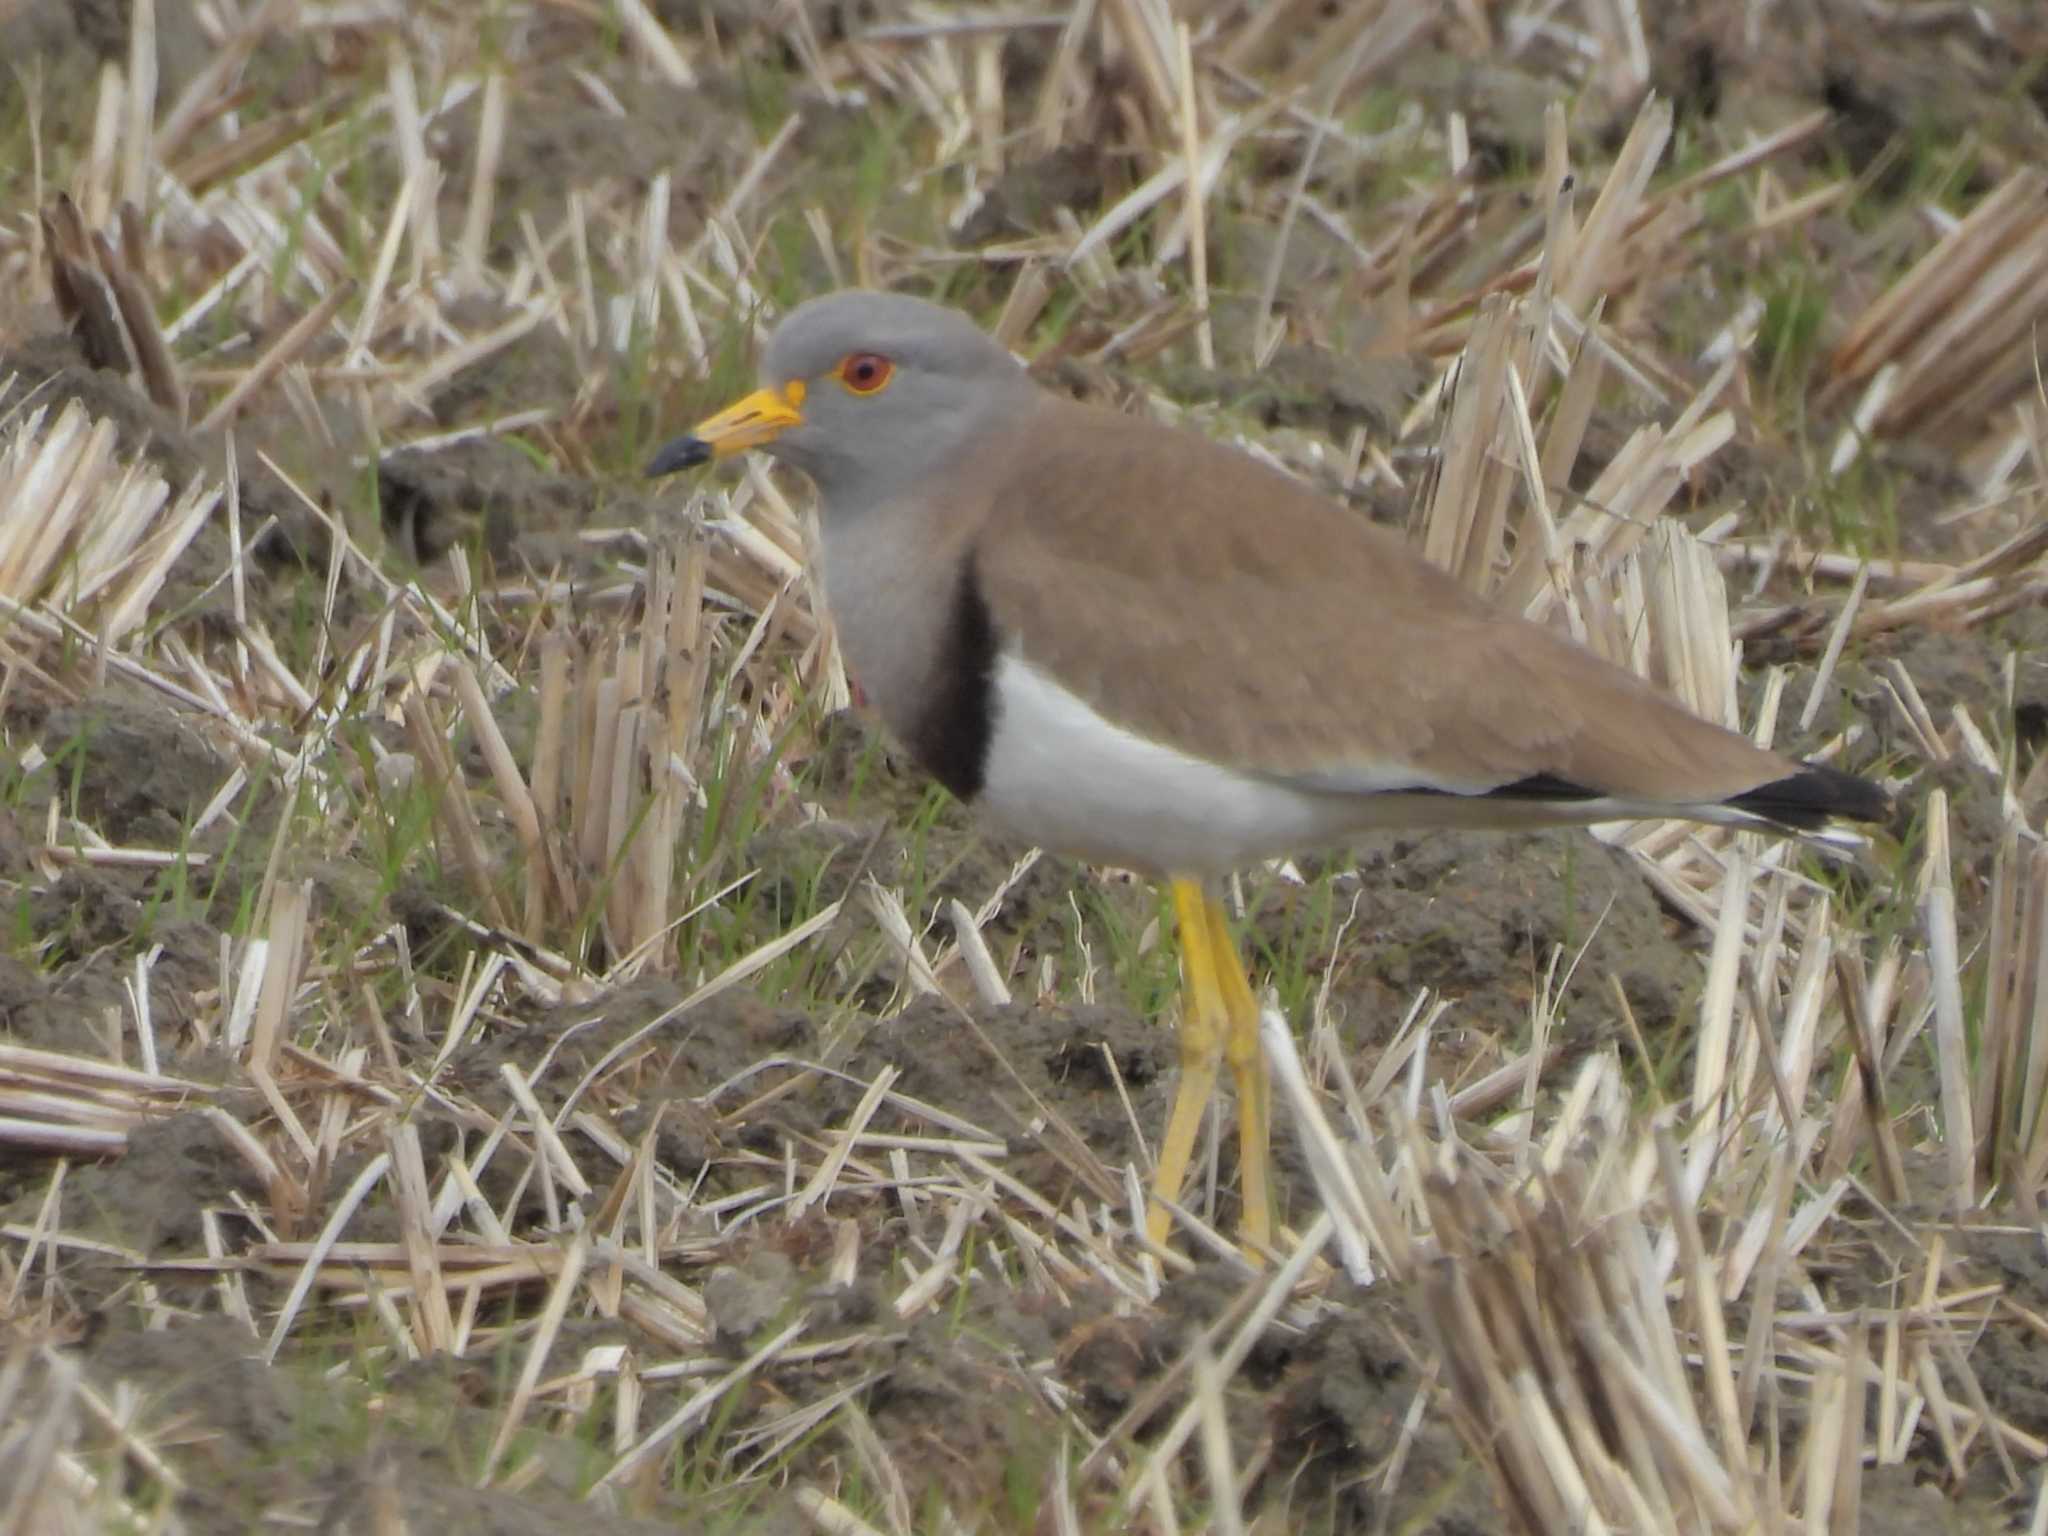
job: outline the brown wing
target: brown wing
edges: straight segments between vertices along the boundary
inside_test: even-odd
[[[1148,737],[1241,769],[1331,789],[1435,788],[1473,794],[1541,775],[1596,794],[1675,804],[1719,800],[1796,771],[1793,764],[1689,713],[1652,687],[1548,629],[1493,610],[1394,536],[1252,458],[1191,434],[1045,397],[998,478],[976,546],[977,566],[998,634],[1112,720]]]

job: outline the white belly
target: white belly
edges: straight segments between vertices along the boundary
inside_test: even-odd
[[[1378,820],[1363,802],[1373,797],[1298,789],[1207,762],[1119,727],[1037,668],[1013,656],[1002,656],[996,666],[996,723],[978,807],[1013,835],[1057,852],[1154,873],[1212,875],[1329,842]]]
[[[1409,790],[1392,786],[1427,783],[1426,776],[1392,763],[1352,765],[1340,778],[1367,788],[1336,788],[1312,782],[1289,783],[1217,765],[1119,727],[1041,670],[1008,654],[996,662],[996,724],[977,808],[1016,837],[1060,853],[1160,875],[1217,876],[1267,859],[1317,849],[1376,828],[1520,829],[1594,824],[1618,819],[1671,816],[1743,825],[1747,818],[1722,806],[1598,798],[1576,801],[1524,800],[1473,793],[1464,784]]]

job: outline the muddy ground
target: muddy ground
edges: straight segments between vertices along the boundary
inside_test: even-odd
[[[315,1311],[274,1366],[202,1271],[209,1219],[230,1245],[310,1238],[325,1211],[316,1199],[296,1230],[260,1221],[266,1191],[210,1119],[188,1110],[142,1124],[123,1157],[66,1168],[65,1232],[95,1243],[50,1253],[7,1322],[17,1336],[53,1339],[99,1393],[133,1392],[129,1414],[178,1473],[162,1515],[184,1531],[801,1530],[790,1488],[803,1481],[885,1488],[893,1467],[918,1530],[945,1504],[968,1529],[1035,1529],[1069,1428],[1046,1383],[1093,1434],[1155,1432],[1178,1398],[1122,1423],[1160,1375],[1249,1284],[1231,1265],[1205,1259],[1136,1312],[1100,1283],[1036,1305],[993,1283],[966,1290],[950,1313],[898,1323],[890,1302],[940,1239],[944,1211],[859,1189],[798,1220],[692,1232],[676,1278],[703,1290],[728,1357],[797,1308],[838,1351],[768,1370],[736,1396],[729,1423],[747,1423],[853,1385],[873,1441],[834,1426],[737,1497],[710,1456],[596,1502],[583,1497],[611,1454],[603,1435],[524,1431],[527,1482],[517,1490],[475,1487],[535,1293],[498,1293],[491,1348],[360,1372],[348,1364],[381,1335],[362,1309]],[[665,1173],[708,1199],[742,1195],[845,1121],[875,1075],[1007,1144],[1006,1170],[1054,1205],[1121,1199],[1102,1179],[1161,1124],[1176,1068],[1172,1035],[1152,1014],[1172,981],[1161,949],[1138,996],[1105,979],[1093,1001],[1026,995],[1002,1010],[928,999],[879,1015],[900,980],[885,960],[830,1011],[794,1004],[772,987],[726,992],[651,1040],[613,1083],[622,1135],[654,1126]],[[1422,987],[1456,1000],[1436,1061],[1453,1089],[1514,1053],[1553,946],[1585,954],[1563,1001],[1559,1061],[1625,1040],[1615,980],[1663,1071],[1681,1073],[1704,972],[1702,936],[1620,856],[1576,834],[1492,838],[1438,835],[1380,839],[1341,864],[1248,880],[1245,930],[1261,963],[1327,988],[1342,1042],[1368,1064]],[[9,660],[0,729],[52,759],[0,804],[0,894],[12,933],[0,956],[0,1035],[13,1044],[79,1051],[121,1016],[141,953],[165,1070],[207,1085],[244,1122],[263,1115],[262,1099],[199,1031],[220,1010],[222,937],[240,933],[287,810],[273,789],[190,841],[207,874],[41,865],[35,856],[52,803],[118,845],[174,848],[235,767],[179,710],[132,684],[98,691]],[[1232,1385],[1228,1410],[1247,1503],[1280,1530],[1476,1533],[1500,1529],[1487,1478],[1438,1413],[1403,1431],[1429,1381],[1427,1348],[1404,1297],[1381,1288],[1351,1292],[1309,1327],[1275,1323]],[[259,400],[237,425],[245,526],[274,522],[249,569],[248,602],[276,634],[303,626],[328,562],[322,527],[257,464],[267,452],[326,505],[376,508],[395,567],[465,547],[495,566],[599,583],[611,569],[578,531],[658,518],[657,501],[624,471],[555,466],[499,442],[376,463],[373,504],[354,440],[312,441],[293,412]],[[1823,6],[1771,9],[1780,36],[1758,48],[1708,22],[1655,24],[1652,72],[1691,130],[1727,141],[1823,106],[1835,114],[1807,156],[1884,177],[1912,136],[2043,146],[2044,70],[1991,49],[1931,55]],[[851,893],[862,870],[897,880],[912,859],[946,872],[926,894],[978,903],[1018,856],[947,806],[915,844],[899,828],[925,786],[852,716],[798,738],[789,763],[829,814],[821,824],[769,817],[745,848],[767,891],[789,869],[788,907]],[[677,173],[677,226],[694,230],[738,155],[753,58],[739,47],[692,95],[634,82],[623,120],[540,82],[504,148],[505,220],[584,180]],[[1937,718],[2012,719],[2024,762],[2048,734],[2048,636],[2037,613],[1965,635],[1905,630],[1857,651],[1837,674],[1845,711],[1873,721],[1855,767],[1887,757],[1877,668],[1903,661]],[[508,1104],[498,1067],[512,1061],[555,1094],[692,988],[658,976],[607,993],[492,1015],[446,1066],[448,1092],[493,1114]],[[1399,419],[1419,370],[1302,344],[1262,376],[1215,376],[1163,361],[1147,384],[1334,441]],[[181,476],[217,467],[222,445],[186,431],[59,335],[47,307],[7,317],[0,371],[51,400],[78,397],[120,425],[123,445]],[[1389,87],[1434,113],[1466,111],[1483,177],[1521,175],[1553,77],[1444,43]],[[455,887],[395,880],[362,850],[305,854],[318,920],[366,931],[404,921],[429,984],[451,986],[465,953],[445,918]],[[1074,932],[1137,934],[1162,914],[1153,892],[1047,858],[1012,893],[991,930],[1006,947],[1057,952]],[[1865,1485],[1865,1530],[2015,1530],[2023,1506],[1984,1457],[1957,1488],[1931,1442]],[[1132,158],[1107,134],[1096,148],[1020,165],[956,235],[961,248],[1044,229],[1057,209],[1106,207],[1135,181]],[[626,416],[618,403],[579,397],[580,371],[539,331],[433,401],[450,424],[489,400]],[[60,85],[126,48],[123,5],[16,7],[0,51],[33,50]],[[1958,765],[1942,777],[1954,800],[1963,949],[1981,946],[2001,810],[1989,776]],[[2048,1340],[1999,1326],[1971,1357],[1991,1410],[2038,1435],[2048,1423]],[[1938,450],[1898,446],[1901,541],[1924,558],[1969,559],[1977,533],[1920,517],[1957,496]],[[1699,489],[1784,506],[1803,496],[1810,456],[1759,430],[1729,451],[1735,485]],[[1957,1235],[1958,1262],[2048,1316],[2048,1263],[2026,1237]],[[161,604],[200,628],[227,623],[222,532],[196,542]],[[628,1319],[586,1316],[558,1336],[548,1376],[611,1343],[652,1364],[669,1351]],[[17,1155],[0,1164],[0,1218],[14,1243],[51,1191],[52,1161]],[[161,0],[163,99],[205,62],[186,6]],[[501,1163],[481,1178],[486,1199],[540,1219],[543,1198]],[[415,1114],[430,1150],[479,1133],[466,1113],[425,1104]],[[1051,360],[1048,382],[1112,399],[1134,382]],[[809,6],[825,46],[891,7]],[[712,12],[738,38],[758,22],[743,6],[657,6],[679,30]],[[256,1319],[274,1316],[291,1275],[266,1267],[243,1277]],[[825,155],[845,106],[811,105],[796,153]],[[649,1384],[641,1422],[654,1423],[694,1391],[697,1378]],[[835,755],[881,756],[881,782],[845,795]],[[1310,1188],[1283,1134],[1282,1209],[1298,1220]],[[397,1065],[425,1071],[440,1042],[394,1028]],[[257,75],[287,78],[308,59],[288,40],[257,56]],[[1331,251],[1304,238],[1288,283],[1315,284]],[[1025,82],[1046,68],[1036,32],[1002,59]],[[330,1194],[354,1179],[369,1155],[354,1148],[320,1174]],[[1089,1529],[1111,1515],[1104,1483],[1073,1493]],[[395,1238],[393,1213],[367,1209],[349,1239]],[[847,1221],[861,1238],[851,1282],[831,1278]],[[850,907],[823,947],[850,947],[864,927]],[[1588,441],[1617,442],[1633,422],[1604,412]],[[1227,1145],[1218,1220],[1235,1217]],[[360,593],[341,604],[350,625],[374,609]],[[770,927],[785,900],[769,895],[752,919]],[[453,113],[451,164],[474,114]],[[585,46],[562,11],[564,55]],[[930,1130],[884,1112],[877,1129]],[[490,617],[508,647],[521,620]]]

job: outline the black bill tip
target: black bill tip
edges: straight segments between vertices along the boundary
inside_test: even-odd
[[[699,466],[710,461],[714,455],[712,445],[702,437],[686,436],[672,441],[661,447],[647,465],[645,473],[648,478],[655,478]]]

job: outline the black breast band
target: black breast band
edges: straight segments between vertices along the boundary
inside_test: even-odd
[[[996,634],[972,557],[963,562],[926,685],[926,697],[908,741],[921,765],[962,802],[972,802],[984,785],[996,714],[995,686]]]

